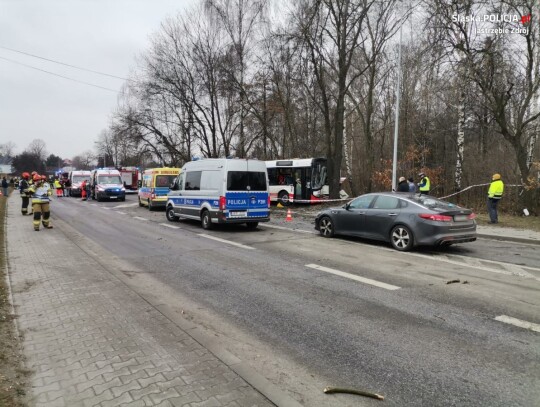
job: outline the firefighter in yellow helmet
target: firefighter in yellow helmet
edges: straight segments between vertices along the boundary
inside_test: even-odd
[[[490,219],[488,223],[493,224],[498,224],[498,219],[497,206],[503,195],[504,189],[504,184],[501,178],[500,174],[497,173],[492,176],[492,181],[489,188],[488,193],[488,200],[487,204],[488,212]]]
[[[34,216],[33,220],[34,230],[39,232],[40,228],[40,223],[43,223],[43,226],[48,229],[52,229],[54,227],[50,223],[50,197],[52,193],[50,186],[46,181],[46,177],[36,173],[33,177],[33,184],[28,189],[29,193],[31,193],[32,207]]]

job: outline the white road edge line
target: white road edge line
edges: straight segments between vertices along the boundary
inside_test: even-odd
[[[136,216],[132,218],[134,219],[143,220],[143,221],[147,221],[148,219],[141,217]]]
[[[120,211],[117,211],[115,212],[122,215],[126,215],[128,213]]]
[[[198,234],[199,236],[204,237],[209,239],[236,246],[242,248],[246,249],[255,250],[255,248],[253,247],[248,246],[233,242],[227,240],[212,236],[204,234]]]
[[[366,278],[344,272],[337,270],[314,264],[308,264],[304,266],[311,268],[347,278],[367,284],[375,286],[389,290],[397,290],[401,288],[401,287],[396,286],[389,284]]]
[[[513,325],[519,327],[537,332],[540,332],[540,324],[537,324],[511,317],[505,315],[502,315],[495,317],[495,320],[505,323]]]
[[[180,229],[180,227],[172,225],[165,223],[160,223],[158,224],[169,228],[176,229]]]

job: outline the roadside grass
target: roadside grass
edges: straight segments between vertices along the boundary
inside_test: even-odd
[[[26,379],[28,372],[24,367],[23,360],[24,362],[20,341],[16,334],[15,321],[16,316],[12,312],[7,283],[7,260],[4,255],[6,252],[6,232],[5,227],[7,214],[6,207],[7,200],[3,195],[0,199],[0,311],[0,406],[5,407],[22,407],[26,405],[24,401],[26,393]],[[15,202],[15,197],[10,197],[11,205]]]
[[[499,211],[498,215],[499,219],[499,224],[490,226],[510,227],[520,229],[532,230],[540,233],[540,217],[536,216],[518,216],[506,214]],[[487,225],[489,221],[489,217],[487,213],[478,213],[477,216],[477,223],[480,225]]]

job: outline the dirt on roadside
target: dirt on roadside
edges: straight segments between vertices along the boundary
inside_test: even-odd
[[[27,381],[28,374],[30,373],[24,366],[24,359],[21,344],[21,339],[18,335],[15,323],[16,316],[13,311],[8,288],[7,277],[6,234],[7,200],[14,200],[14,197],[8,198],[2,196],[0,199],[0,407],[21,407],[26,405],[25,401]]]

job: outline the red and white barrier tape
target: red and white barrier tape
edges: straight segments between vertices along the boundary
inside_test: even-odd
[[[483,187],[490,185],[490,183],[486,183],[484,184],[478,184],[467,187],[461,190],[449,195],[441,197],[438,197],[438,199],[445,199],[459,194],[473,188],[482,186]],[[509,185],[505,185],[505,187],[520,187],[523,185],[519,184],[513,184]]]
[[[290,200],[290,203],[312,203],[316,204],[317,203],[336,202],[340,202],[354,199],[352,198],[345,198],[343,199],[327,199],[307,200],[300,200],[298,199]]]
[[[290,200],[290,203],[312,203],[314,204],[319,203],[336,202],[340,202],[349,201],[355,198],[347,197],[349,198],[337,199],[329,199],[307,200],[302,200],[298,199]],[[439,199],[445,199],[459,194],[476,187],[482,187],[489,186],[491,183],[486,183],[482,184],[478,184],[469,186],[463,189],[452,194],[441,197],[436,197]],[[513,184],[509,185],[505,185],[505,187],[521,187],[524,185],[518,184]]]

